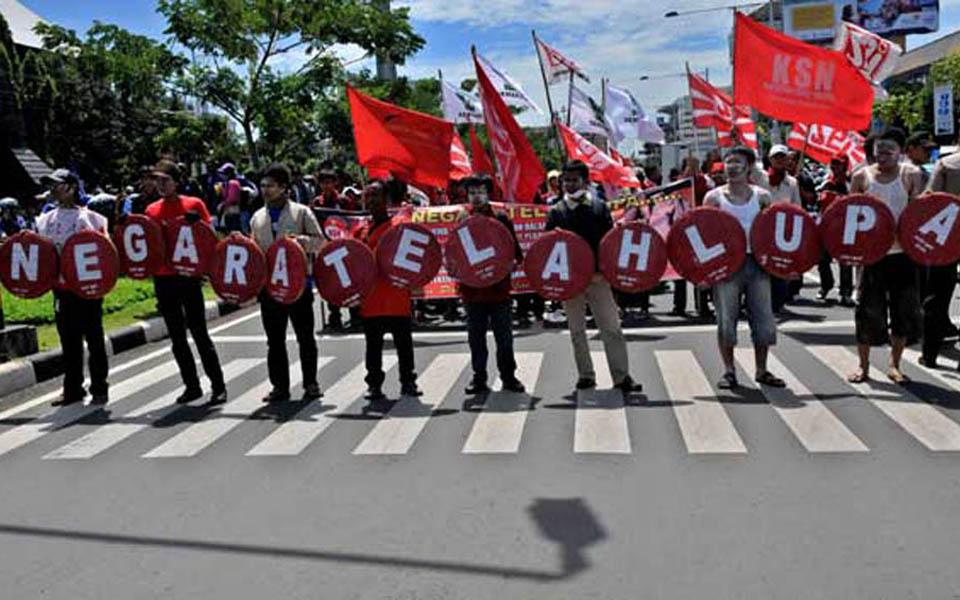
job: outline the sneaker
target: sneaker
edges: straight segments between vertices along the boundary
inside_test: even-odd
[[[415,383],[406,383],[401,385],[401,395],[411,397],[418,397],[423,395],[423,393],[418,387]]]
[[[828,292],[823,290],[821,290],[817,292],[816,297],[817,300],[823,302],[827,301],[828,296]]]
[[[491,392],[485,380],[474,379],[465,389],[465,393],[469,395],[477,395]]]
[[[226,388],[221,388],[212,391],[210,399],[207,403],[212,406],[219,405],[223,404],[227,402],[228,396]]]
[[[519,380],[514,377],[509,377],[507,378],[503,378],[502,383],[502,390],[517,393],[525,393],[525,386]]]
[[[198,399],[200,399],[203,395],[202,389],[198,387],[193,389],[187,388],[182,394],[176,398],[175,402],[178,404],[186,404]]]
[[[364,397],[367,400],[371,402],[377,402],[385,400],[386,398],[380,387],[374,387],[372,386],[368,388],[367,392]]]
[[[631,378],[628,374],[620,383],[615,386],[618,389],[622,391],[622,393],[626,394],[643,391],[642,385],[633,381],[632,376]]]
[[[303,399],[312,400],[320,398],[323,395],[320,386],[316,383],[312,383],[305,386],[304,387]]]
[[[91,405],[95,405],[100,406],[106,405],[108,402],[108,394],[105,392],[98,394],[93,394],[91,400]]]
[[[581,378],[577,381],[575,386],[577,390],[582,390],[591,389],[596,387],[596,380],[589,378]]]
[[[289,391],[283,391],[276,389],[272,389],[267,395],[262,398],[262,402],[270,404],[285,402],[290,400],[290,395]]]

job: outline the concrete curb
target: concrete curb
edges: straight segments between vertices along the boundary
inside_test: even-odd
[[[58,348],[6,363],[0,365],[0,398],[33,385],[62,375],[63,371],[62,350]],[[167,337],[167,330],[162,317],[156,317],[108,332],[106,338],[107,355],[115,355]],[[243,307],[221,301],[206,301],[205,306],[206,321],[210,321],[237,311]]]

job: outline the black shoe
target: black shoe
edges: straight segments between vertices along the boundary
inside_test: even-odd
[[[364,397],[367,400],[372,403],[375,402],[379,402],[385,400],[386,398],[380,387],[372,387],[372,386],[368,388],[367,392]]]
[[[516,393],[525,393],[525,386],[519,380],[514,377],[509,377],[507,378],[502,378],[502,390],[511,392]]]
[[[517,323],[517,327],[521,329],[526,329],[531,327],[532,326],[532,322],[527,318],[521,318],[523,319],[519,319]]]
[[[641,384],[634,382],[632,378],[628,374],[621,382],[615,386],[617,389],[621,390],[623,394],[628,394],[637,392],[641,392],[643,388]]]
[[[211,406],[219,405],[223,404],[227,402],[228,396],[226,388],[220,388],[212,391],[210,399],[207,404]]]
[[[476,395],[489,393],[491,391],[486,382],[487,381],[483,381],[474,379],[465,389],[465,393],[469,395]]]
[[[936,359],[928,359],[922,356],[917,359],[918,364],[924,367],[931,369],[935,369],[939,368],[939,366]]]
[[[856,303],[848,296],[842,296],[840,300],[840,305],[844,307],[855,307]]]
[[[103,406],[107,404],[109,400],[108,398],[108,394],[105,392],[100,394],[93,394],[91,400],[91,405]]]
[[[423,393],[418,387],[415,383],[406,383],[401,385],[401,395],[411,397],[418,397],[423,395]]]
[[[178,404],[186,404],[198,399],[200,399],[203,395],[202,389],[198,387],[193,389],[189,388],[184,391],[175,401]]]
[[[285,402],[289,401],[291,397],[289,391],[282,391],[274,389],[261,399],[265,403],[271,404]]]
[[[316,383],[312,383],[304,386],[303,398],[307,400],[314,400],[319,398],[323,396],[320,386]]]
[[[684,317],[688,316],[685,310],[674,308],[675,309],[671,310],[669,314],[672,316]]]
[[[577,381],[575,386],[577,390],[582,390],[591,389],[596,387],[596,380],[589,378],[581,378]]]

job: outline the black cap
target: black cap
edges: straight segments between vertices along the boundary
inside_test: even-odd
[[[76,174],[65,168],[58,168],[50,174],[41,177],[41,183],[48,184],[53,183],[57,184],[64,183],[68,183],[79,184],[79,179]]]
[[[929,138],[929,134],[925,133],[919,133],[911,136],[906,143],[907,147],[914,146],[919,146],[927,150],[931,150],[939,147],[939,145]]]

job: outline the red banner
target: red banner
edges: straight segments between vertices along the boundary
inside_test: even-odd
[[[471,163],[474,173],[492,176],[494,175],[494,167],[482,144],[477,136],[474,125],[470,123],[469,130],[472,158],[471,156]]]
[[[834,157],[838,155],[847,156],[851,170],[866,161],[864,145],[864,139],[858,132],[839,130],[829,126],[815,124],[809,126],[803,123],[794,123],[787,143],[789,147],[805,152],[810,157],[819,162],[826,164]]]
[[[750,108],[738,105],[735,112],[730,96],[693,73],[688,73],[688,82],[694,118],[694,124],[699,127],[714,127],[717,133],[718,146],[733,147],[738,139],[742,145],[758,150],[756,127],[751,118]]]
[[[454,132],[451,144],[450,173],[449,178],[452,180],[459,180],[471,176],[473,172],[465,147],[458,133]]]
[[[620,187],[640,187],[640,183],[632,169],[623,165],[604,153],[578,133],[558,122],[556,124],[561,134],[568,157],[572,160],[581,160],[590,167],[590,179]]]
[[[820,123],[846,130],[858,130],[870,127],[873,96],[873,87],[841,52],[824,49],[802,42],[765,26],[738,12],[736,16],[734,51],[734,100],[736,105],[750,106],[770,117],[792,122]]]

